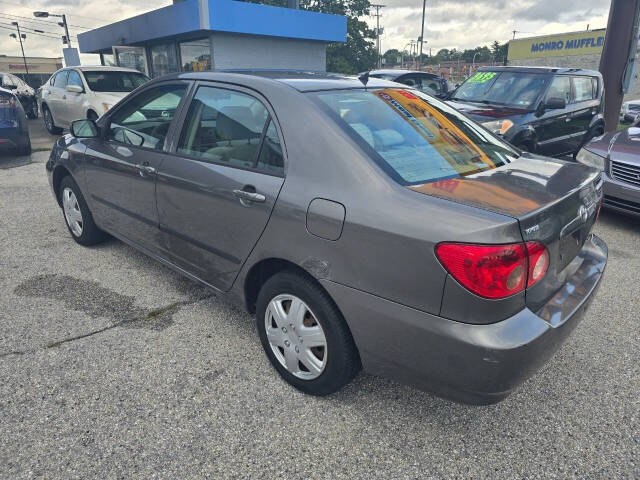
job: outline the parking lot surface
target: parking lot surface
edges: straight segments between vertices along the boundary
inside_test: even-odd
[[[546,367],[501,404],[487,407],[464,406],[384,379],[362,374],[342,392],[321,399],[296,392],[277,376],[264,355],[251,316],[115,239],[93,248],[83,248],[72,241],[48,186],[41,161],[0,171],[0,465],[0,479],[99,479],[342,478],[640,478],[640,296],[638,292],[640,264],[640,222],[605,212],[595,230],[609,244],[610,260],[602,287],[581,325]]]

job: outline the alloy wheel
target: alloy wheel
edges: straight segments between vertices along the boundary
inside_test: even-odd
[[[77,198],[74,192],[69,188],[64,188],[62,195],[62,200],[64,213],[66,221],[71,231],[77,237],[81,237],[83,230],[83,218]]]
[[[281,294],[272,299],[268,304],[265,315],[265,327],[267,339],[275,357],[282,366],[293,375],[303,380],[312,380],[321,375],[327,365],[327,342],[322,326],[313,312],[300,298],[290,294]]]

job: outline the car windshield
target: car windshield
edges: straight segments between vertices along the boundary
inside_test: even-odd
[[[403,185],[415,185],[471,175],[499,167],[519,157],[515,150],[451,107],[418,91],[389,88],[383,89],[316,92],[311,94],[389,175]]]
[[[538,73],[500,72],[482,71],[475,74],[465,81],[456,91],[452,100],[500,105],[529,109],[533,106],[539,96],[549,81],[549,75]]]
[[[90,90],[97,92],[130,92],[150,79],[143,74],[134,72],[112,71],[84,71],[84,75]]]

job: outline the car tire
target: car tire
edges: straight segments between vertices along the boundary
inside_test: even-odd
[[[49,109],[46,105],[42,105],[43,120],[46,128],[49,133],[54,135],[58,135],[62,133],[63,129],[56,126],[55,125],[52,115]]]
[[[33,98],[30,102],[29,106],[28,111],[25,112],[28,119],[37,119],[38,117],[38,110],[37,101]]]
[[[26,143],[22,146],[20,147],[16,150],[16,154],[20,156],[27,156],[31,154],[32,152],[32,148],[31,144],[30,137],[27,137]]]
[[[96,226],[91,213],[81,192],[78,186],[72,177],[68,175],[62,179],[59,190],[60,202],[62,209],[63,217],[71,235],[74,240],[81,245],[86,246],[94,245],[101,242],[106,238],[106,234]]]
[[[284,271],[271,276],[261,288],[256,304],[256,323],[260,339],[265,352],[271,363],[284,380],[302,392],[313,395],[322,396],[336,392],[351,381],[361,368],[360,359],[350,331],[339,310],[327,293],[312,279],[300,273],[289,271]],[[300,313],[294,318],[288,315],[294,315],[293,309]],[[278,310],[283,315],[275,315]]]

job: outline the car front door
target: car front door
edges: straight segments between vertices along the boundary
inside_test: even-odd
[[[251,91],[203,83],[198,86],[186,114],[183,128],[173,155],[161,164],[159,169],[156,189],[160,228],[164,234],[165,249],[171,252],[173,262],[200,279],[221,290],[229,289],[243,264],[265,228],[284,180],[284,164],[279,132],[265,101]]]
[[[68,74],[65,90],[62,94],[63,102],[61,105],[60,112],[61,123],[68,125],[75,120],[86,118],[86,113],[83,109],[84,94],[84,86],[80,75],[77,71],[72,69]],[[82,88],[83,92],[71,92],[66,89],[71,85]]]
[[[571,119],[568,114],[567,109],[553,109],[545,108],[543,113],[536,121],[534,126],[536,133],[538,149],[535,152],[543,155],[554,156],[561,155],[572,151],[572,134],[575,132],[572,130]],[[546,105],[549,99],[556,98],[563,99],[568,107],[572,101],[571,80],[569,76],[556,76],[552,81],[543,101]]]
[[[155,199],[156,171],[168,156],[165,144],[173,125],[173,120],[181,105],[189,84],[178,81],[149,88],[137,94],[101,120],[101,137],[86,141],[86,177],[92,210],[98,224],[110,232],[123,237],[157,254],[159,243],[158,218]]]

